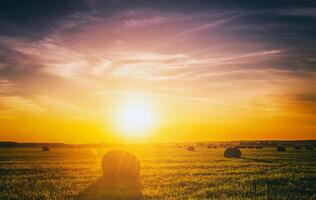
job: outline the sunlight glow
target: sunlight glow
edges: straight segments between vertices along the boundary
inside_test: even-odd
[[[134,96],[135,97],[128,98],[123,101],[119,107],[117,114],[116,120],[118,131],[128,137],[138,137],[143,136],[149,134],[152,130],[156,122],[154,107],[149,103],[151,102],[146,101],[142,98]]]

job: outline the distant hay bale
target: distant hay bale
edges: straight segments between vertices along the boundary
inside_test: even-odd
[[[263,146],[257,146],[254,148],[259,149],[263,149]]]
[[[314,150],[313,146],[306,146],[305,149],[308,150],[312,150],[310,151]]]
[[[301,146],[295,146],[294,149],[297,150],[301,150]]]
[[[188,146],[187,149],[189,151],[195,151],[195,147],[193,146]]]
[[[239,148],[243,149],[247,147],[245,146],[240,146]]]
[[[128,152],[120,150],[112,150],[105,154],[103,158],[102,163],[102,167],[104,176],[108,179],[115,180],[135,180],[139,179],[140,173],[140,163],[136,156]]]
[[[214,148],[210,145],[208,145],[207,148]]]
[[[254,149],[256,147],[252,146],[248,146],[247,148],[250,149]]]
[[[44,146],[43,148],[42,146],[42,151],[49,151],[49,147],[48,146]]]
[[[239,148],[234,147],[230,147],[226,149],[225,149],[224,153],[224,157],[229,158],[240,158],[241,156],[241,150],[240,152]]]
[[[280,152],[282,152],[286,151],[286,147],[284,146],[277,146],[276,150]]]
[[[203,143],[196,143],[196,146],[201,147],[205,146],[205,144]]]

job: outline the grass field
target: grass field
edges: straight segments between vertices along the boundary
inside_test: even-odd
[[[292,148],[285,152],[277,152],[274,148],[256,149],[242,149],[242,159],[228,159],[223,157],[224,148],[210,149],[200,146],[193,152],[173,146],[144,145],[135,147],[122,147],[136,154],[141,162],[141,180],[143,199],[150,199],[316,199],[316,151],[296,151]],[[110,148],[91,149],[87,148],[53,148],[48,152],[42,152],[41,149],[31,148],[24,149],[20,148],[13,149],[0,149],[0,199],[72,199],[102,174],[100,165],[102,157]]]

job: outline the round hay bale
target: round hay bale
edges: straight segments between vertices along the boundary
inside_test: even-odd
[[[42,151],[49,151],[49,147],[48,146],[44,146],[43,148],[42,146]]]
[[[102,166],[104,177],[115,180],[135,180],[139,179],[140,173],[140,163],[136,156],[128,152],[120,150],[112,150],[105,154],[102,161]]]
[[[230,147],[226,149],[225,149],[224,153],[224,157],[229,158],[240,158],[241,156],[241,152],[239,148],[234,147]]]
[[[195,147],[193,146],[188,146],[187,149],[189,151],[195,151]]]
[[[277,151],[282,152],[286,151],[286,147],[284,146],[277,146],[277,149],[276,147]]]

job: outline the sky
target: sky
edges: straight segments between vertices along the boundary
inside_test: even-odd
[[[82,143],[95,142],[178,142],[211,140],[316,139],[316,2],[303,0],[297,1],[267,0],[263,1],[201,0],[188,1],[118,0],[59,0],[51,1],[29,0],[2,0],[0,7],[0,140],[21,141]],[[155,119],[151,130],[141,137],[127,137],[116,128],[116,113],[130,98],[151,108]]]

